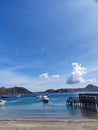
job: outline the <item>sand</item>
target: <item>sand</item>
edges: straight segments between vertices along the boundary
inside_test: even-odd
[[[80,119],[82,120],[78,119],[80,120],[76,119],[78,120],[74,119],[64,119],[66,120],[62,119],[38,119],[40,120],[36,119],[31,119],[33,120],[29,119],[31,120],[27,119],[28,120],[24,119],[26,120],[22,119],[13,119],[9,120],[0,120],[0,130],[98,130],[98,120],[96,119]]]

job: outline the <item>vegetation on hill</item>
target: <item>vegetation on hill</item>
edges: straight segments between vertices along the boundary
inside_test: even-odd
[[[7,94],[27,94],[32,93],[32,92],[23,87],[17,87],[9,88],[1,87],[0,90],[0,95]]]
[[[47,92],[51,93],[56,92],[87,92],[94,91],[98,91],[98,87],[94,85],[90,84],[88,85],[84,88],[62,88],[54,90],[55,89],[49,89],[44,92]]]

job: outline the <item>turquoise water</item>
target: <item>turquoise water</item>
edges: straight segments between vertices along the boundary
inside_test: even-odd
[[[41,99],[37,99],[35,94],[22,95],[20,98],[16,98],[15,95],[9,95],[7,99],[5,100],[7,101],[5,105],[1,106],[0,107],[0,118],[4,118],[2,119],[9,118],[32,118],[30,119],[35,118],[97,118],[98,116],[97,110],[92,110],[89,111],[84,109],[80,109],[80,107],[75,106],[77,107],[67,106],[66,103],[66,99],[70,96],[75,96],[79,94],[77,93],[53,93],[49,94],[49,99],[50,97],[49,103],[45,104],[46,103],[43,103]]]

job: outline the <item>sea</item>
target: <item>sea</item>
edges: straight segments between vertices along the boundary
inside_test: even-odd
[[[73,92],[64,92],[62,93],[49,93],[49,102],[47,103],[43,103],[42,99],[38,99],[35,97],[39,94],[25,94],[20,96],[22,97],[16,97],[16,95],[7,95],[9,96],[5,99],[6,101],[7,102],[3,105],[0,105],[0,119],[22,119],[33,119],[38,118],[36,119],[43,118],[54,118],[67,119],[77,118],[75,119],[82,118],[87,118],[91,119],[94,118],[98,118],[98,110],[96,109],[90,110],[81,108],[78,106],[73,106],[75,107],[66,104],[66,100],[71,96],[78,96],[79,93],[77,92],[71,93]]]

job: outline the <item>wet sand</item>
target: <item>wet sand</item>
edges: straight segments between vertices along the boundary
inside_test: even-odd
[[[10,120],[0,120],[0,130],[98,130],[98,120],[96,119],[76,119],[78,120],[74,119],[64,119],[66,120],[62,119],[29,119],[31,120],[27,119],[28,120],[24,119],[12,119]]]

